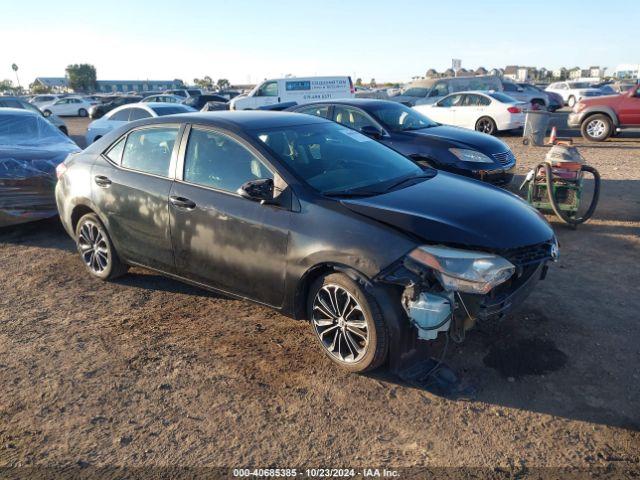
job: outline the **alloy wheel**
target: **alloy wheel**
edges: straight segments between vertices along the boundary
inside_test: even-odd
[[[594,138],[600,138],[605,134],[607,127],[605,124],[605,122],[599,119],[595,119],[590,121],[587,125],[586,130],[588,135]]]
[[[478,121],[478,125],[477,130],[483,133],[490,134],[493,132],[493,127],[492,122],[488,119],[482,119]]]
[[[101,274],[109,266],[110,258],[109,246],[106,240],[105,235],[101,228],[95,223],[91,221],[86,221],[81,226],[78,237],[78,248],[84,262],[91,271],[96,274]]]
[[[351,363],[359,361],[366,353],[369,341],[369,333],[367,320],[364,312],[357,300],[344,287],[334,284],[326,284],[318,291],[313,302],[312,321],[316,333],[326,351],[334,358],[340,362]]]

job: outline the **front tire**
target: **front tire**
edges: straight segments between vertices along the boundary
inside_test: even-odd
[[[46,117],[48,117],[53,113],[50,110],[46,109],[43,111],[43,115]]]
[[[389,338],[385,322],[374,297],[349,277],[341,273],[333,273],[316,279],[310,289],[307,304],[307,313],[319,343],[323,351],[334,363],[351,372],[359,373],[372,370],[383,364],[387,358]]]
[[[611,120],[608,116],[601,114],[597,114],[589,117],[582,122],[581,129],[582,136],[589,141],[598,142],[605,141],[612,133],[613,128]]]
[[[491,135],[495,135],[497,132],[497,127],[495,122],[492,118],[488,117],[482,117],[476,121],[475,130],[484,133]]]
[[[82,108],[78,110],[78,116],[83,117],[87,117],[88,115],[88,113],[86,109]]]
[[[95,214],[89,213],[80,218],[76,226],[76,243],[78,251],[85,266],[91,275],[96,278],[103,280],[112,280],[126,273],[128,268],[120,259],[112,242],[103,224]]]

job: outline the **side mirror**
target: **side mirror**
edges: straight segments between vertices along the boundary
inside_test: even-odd
[[[266,179],[259,179],[247,181],[238,188],[237,193],[244,198],[255,201],[258,201],[262,203],[271,203],[274,199],[274,183],[272,179],[264,178]]]
[[[374,126],[370,125],[366,125],[360,128],[360,132],[369,137],[376,139],[381,139],[383,136],[382,132],[377,128]]]

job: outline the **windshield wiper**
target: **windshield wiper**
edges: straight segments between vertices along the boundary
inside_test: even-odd
[[[435,176],[435,171],[431,171],[423,172],[419,174],[406,177],[388,186],[385,190],[387,192],[404,184],[410,181],[424,179],[431,178]]]
[[[323,196],[334,197],[364,197],[378,195],[383,192],[378,191],[360,190],[346,190],[342,191],[331,191],[323,192]]]

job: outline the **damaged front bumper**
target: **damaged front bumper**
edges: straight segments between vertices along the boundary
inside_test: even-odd
[[[465,331],[473,327],[477,321],[492,321],[501,320],[524,302],[539,280],[545,277],[547,270],[547,263],[555,258],[554,252],[557,252],[557,244],[554,240],[550,242],[500,253],[503,260],[508,260],[513,267],[513,274],[507,279],[485,293],[470,293],[453,289],[443,281],[443,275],[430,265],[407,256],[389,269],[380,276],[380,281],[401,287],[400,302],[405,315],[405,322],[413,337],[419,340],[435,340],[440,332],[446,332],[455,340],[463,340]]]

